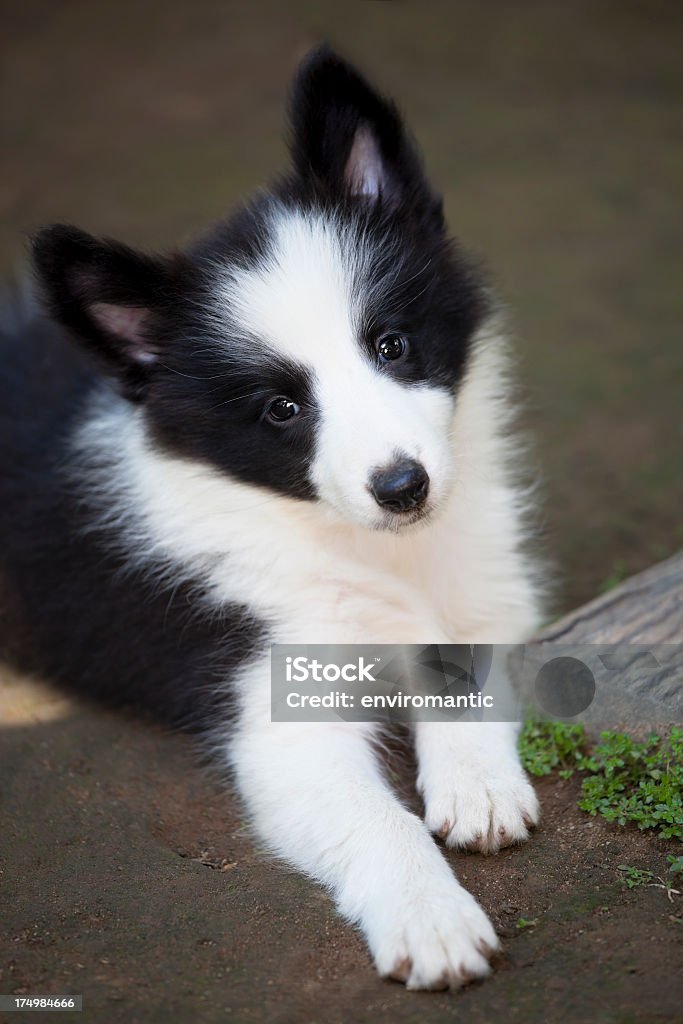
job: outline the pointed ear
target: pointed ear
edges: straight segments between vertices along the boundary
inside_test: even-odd
[[[295,81],[290,102],[290,116],[292,128],[292,154],[296,171],[302,179],[313,179],[337,196],[347,195],[363,197],[369,202],[395,208],[404,203],[422,201],[432,206],[440,205],[424,178],[420,160],[394,103],[384,98],[349,64],[324,45],[312,52],[302,63]]]
[[[171,261],[145,256],[116,242],[99,240],[73,227],[55,224],[39,232],[32,240],[33,263],[51,311],[57,320],[80,336],[85,343],[109,364],[109,368],[129,382],[142,381],[159,356],[159,332],[155,330],[171,291],[175,268]]]

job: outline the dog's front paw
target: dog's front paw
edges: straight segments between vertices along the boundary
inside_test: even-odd
[[[503,847],[522,842],[528,838],[529,830],[537,824],[540,816],[540,808],[536,794],[517,761],[510,759],[496,765],[474,771],[467,765],[459,764],[439,778],[423,779],[421,787],[425,804],[425,821],[431,831],[442,838],[448,846],[493,853]]]
[[[404,982],[409,989],[436,989],[457,988],[472,980],[484,977],[490,973],[489,957],[499,948],[499,941],[489,919],[473,897],[452,878],[433,884],[418,883],[412,896],[405,892],[396,895],[391,904],[384,907],[378,920],[372,924],[370,943],[377,968],[381,976]]]

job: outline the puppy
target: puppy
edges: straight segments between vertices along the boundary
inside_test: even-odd
[[[405,809],[382,773],[373,748],[379,726],[366,723],[273,723],[270,705],[271,643],[513,643],[524,640],[540,620],[534,568],[523,551],[523,499],[511,476],[505,351],[490,298],[473,265],[448,236],[442,208],[395,106],[328,48],[311,53],[299,70],[291,95],[291,169],[187,250],[153,257],[65,226],[46,227],[33,240],[33,260],[48,317],[38,309],[16,316],[3,328],[0,417],[0,640],[11,661],[94,697],[151,709],[166,722],[200,730],[218,759],[229,766],[257,833],[273,851],[329,889],[342,915],[362,929],[379,972],[416,988],[454,987],[487,974],[498,940],[486,915],[455,878],[431,834],[451,846],[490,852],[525,839],[538,818],[538,803],[519,763],[514,725],[417,723],[414,728],[424,820]]]

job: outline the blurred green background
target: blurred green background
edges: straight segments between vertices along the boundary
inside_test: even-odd
[[[299,57],[321,38],[334,43],[399,100],[424,150],[432,177],[445,193],[451,228],[491,267],[517,340],[525,424],[533,430],[545,497],[542,544],[555,565],[555,611],[565,610],[682,546],[683,264],[681,248],[683,15],[681,3],[604,0],[567,3],[494,0],[441,3],[257,3],[102,0],[27,0],[1,3],[3,66],[0,262],[5,275],[22,265],[26,233],[46,221],[67,221],[147,247],[173,247],[225,213],[235,201],[284,164],[283,107],[288,82]]]

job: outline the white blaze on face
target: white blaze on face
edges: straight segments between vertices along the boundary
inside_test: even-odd
[[[267,257],[254,268],[232,269],[222,287],[221,299],[234,327],[245,334],[244,359],[250,359],[245,337],[262,340],[264,346],[305,367],[311,374],[319,417],[311,478],[320,497],[347,518],[371,527],[386,524],[387,514],[381,510],[369,490],[370,474],[393,463],[398,453],[421,464],[430,476],[429,507],[438,504],[450,485],[449,427],[453,411],[453,400],[446,388],[409,385],[392,379],[389,372],[380,372],[357,341],[364,287],[373,287],[369,267],[370,252],[360,250],[343,227],[320,215],[306,215],[282,209],[273,216],[272,241]],[[263,361],[263,351],[252,341],[253,358]]]

